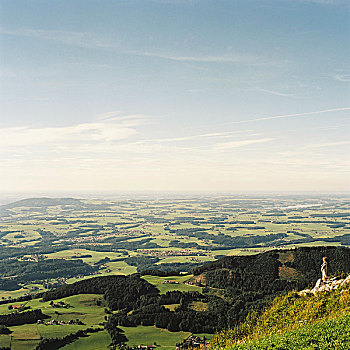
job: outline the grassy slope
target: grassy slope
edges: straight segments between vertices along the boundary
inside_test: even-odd
[[[313,295],[300,296],[298,293],[290,293],[285,296],[277,298],[272,302],[271,306],[264,311],[260,316],[250,315],[245,323],[231,330],[220,332],[215,336],[211,345],[213,349],[222,348],[247,349],[350,349],[350,340],[349,336],[350,328],[350,291],[344,287],[340,289],[329,292],[324,292]],[[348,345],[341,347],[334,347],[337,341],[342,342]],[[318,339],[323,339],[318,345],[315,343]],[[347,333],[347,337],[342,335]],[[329,330],[332,325],[332,331]],[[243,345],[238,345],[242,343],[246,343]]]
[[[157,328],[154,326],[140,326],[136,327],[119,327],[124,330],[127,337],[129,341],[128,342],[129,345],[137,345],[142,344],[147,345],[151,345],[155,342],[163,348],[169,348],[174,349],[174,345],[178,342],[180,342],[189,336],[192,333],[186,332],[170,332],[167,330]]]
[[[286,332],[285,334],[272,336],[263,339],[259,341],[255,341],[240,345],[235,346],[230,349],[235,350],[260,350],[264,349],[283,350],[283,349],[294,350],[306,349],[313,350],[329,350],[350,349],[350,314],[333,320],[329,320],[309,326],[303,327],[295,331]]]
[[[108,349],[108,345],[111,343],[111,339],[107,331],[102,331],[100,332],[91,334],[87,337],[80,338],[77,340],[61,348],[63,350],[91,350],[104,349]]]
[[[169,291],[178,290],[183,292],[192,291],[196,291],[201,292],[202,288],[197,286],[187,285],[183,283],[188,280],[192,277],[192,275],[178,276],[161,277],[155,276],[146,275],[141,277],[146,280],[146,281],[152,284],[159,289],[160,293],[164,294]],[[168,284],[162,283],[167,280],[174,280],[178,282],[180,283],[178,284]]]

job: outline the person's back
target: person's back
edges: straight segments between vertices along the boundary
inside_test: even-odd
[[[327,265],[328,265],[327,261],[327,257],[323,257],[323,262],[321,266],[322,280],[324,283],[327,279]]]

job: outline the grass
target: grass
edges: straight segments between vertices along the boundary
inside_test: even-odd
[[[0,335],[0,348],[5,347],[10,347],[11,341],[11,336],[9,335]]]
[[[26,324],[26,325],[11,327],[10,328],[13,332],[11,335],[13,339],[18,340],[38,340],[40,339],[40,335],[38,331],[38,328],[36,324]]]
[[[80,338],[72,343],[65,346],[60,349],[64,350],[95,350],[104,349],[102,350],[108,349],[108,345],[111,343],[111,339],[107,331],[100,331],[102,332],[93,333],[91,334],[87,337]]]
[[[11,350],[30,350],[35,349],[36,346],[38,342],[37,340],[21,341],[23,340],[13,340],[11,344]]]
[[[350,317],[350,292],[346,286],[332,291],[300,296],[296,291],[281,297],[277,297],[266,310],[259,316],[253,312],[247,318],[245,322],[230,330],[219,332],[214,338],[212,344],[212,348],[232,348],[242,342],[257,341],[262,341],[261,338],[271,337],[277,334],[283,335],[289,332],[296,332],[302,327],[311,327],[321,322],[327,322],[333,319],[345,316]]]
[[[78,331],[78,330],[82,330],[87,328],[87,326],[71,325],[38,325],[38,331],[40,335],[44,338],[52,338],[63,337],[71,333],[74,333]]]
[[[49,302],[41,302],[37,299],[29,301],[26,305],[34,309],[40,308],[44,314],[56,320],[67,321],[78,318],[86,325],[49,325],[39,324],[41,325],[32,324],[10,327],[13,332],[12,335],[13,340],[12,349],[17,350],[25,350],[34,349],[36,344],[41,337],[45,338],[62,337],[88,327],[95,326],[104,321],[105,316],[102,296],[97,294],[82,294],[56,300],[61,300],[70,305],[70,308],[53,308]],[[85,338],[79,339],[78,346],[82,349],[106,349],[105,343],[110,343],[110,339],[108,333],[94,333]],[[0,347],[9,346],[10,336],[0,336]],[[0,314],[9,313],[7,305],[0,305]],[[96,300],[102,300],[102,306],[96,305]],[[93,347],[98,343],[105,344],[100,348]],[[59,312],[59,315],[55,314],[55,310]],[[73,343],[69,345],[77,346]]]
[[[56,301],[63,301],[69,305],[69,308],[55,308],[50,305],[50,302],[40,302],[38,298],[30,301],[25,305],[31,307],[31,309],[41,309],[44,314],[49,316],[56,320],[67,321],[78,318],[86,324],[86,326],[92,326],[104,321],[105,312],[104,311],[104,303],[102,295],[94,294],[81,294],[59,299]],[[39,334],[43,336],[51,332],[55,332],[57,326],[57,331],[60,330],[69,329],[69,327],[80,327],[75,325],[64,325],[54,326],[38,325]],[[21,326],[12,327],[13,328],[27,333],[35,332],[33,330],[28,331],[26,327],[33,327],[33,325],[25,325]],[[6,314],[10,312],[8,309],[8,304],[0,305],[0,314]],[[96,305],[97,300],[101,301],[101,306]],[[35,324],[35,331],[37,330],[37,326]],[[59,312],[58,316],[55,311]],[[66,331],[62,332],[66,334]]]
[[[170,304],[166,305],[163,305],[164,307],[171,311],[173,311],[181,304]]]
[[[193,310],[201,312],[202,311],[207,311],[208,307],[208,304],[203,302],[197,301],[193,301],[195,302],[192,302],[190,306]]]
[[[257,341],[250,342],[245,344],[233,346],[232,350],[261,350],[265,349],[278,350],[298,350],[302,349],[307,350],[341,350],[350,349],[350,314],[333,320],[329,320],[305,327],[303,327],[295,331],[291,331],[281,335],[276,335]]]
[[[0,347],[9,346],[11,342],[11,349],[16,350],[30,350],[34,349],[36,345],[39,341],[41,336],[49,338],[59,336],[64,336],[72,332],[72,328],[68,329],[66,328],[64,329],[65,326],[47,326],[32,324],[10,327],[13,333],[9,336],[0,336]],[[46,327],[46,332],[41,331],[41,327]],[[87,327],[77,326],[80,330]],[[58,330],[50,327],[62,327]],[[12,336],[12,342],[10,339]],[[79,329],[77,327],[76,331]]]
[[[180,342],[189,336],[192,333],[186,332],[170,332],[167,330],[160,329],[153,326],[140,326],[136,327],[119,327],[125,331],[125,335],[127,336],[129,345],[137,345],[141,344],[146,345],[153,345],[155,342],[163,348],[169,348],[174,349],[176,343]]]
[[[189,280],[192,276],[193,275],[179,276],[175,276],[163,277],[153,276],[145,275],[147,276],[142,276],[145,280],[157,287],[160,291],[161,294],[165,294],[166,292],[175,290],[184,291],[197,291],[201,292],[203,288],[196,286],[192,286],[184,284],[183,282]],[[178,284],[164,284],[163,282],[167,280],[174,280],[178,282],[180,283]]]
[[[12,336],[12,341],[11,343],[10,336],[0,335],[0,347],[8,347],[12,344],[11,350],[33,350],[39,341],[40,337],[47,338],[62,337],[76,332],[80,329],[85,329],[87,326],[68,325],[50,326],[38,325],[38,330],[36,332],[28,327],[29,326],[37,328],[37,325],[26,325],[27,327],[23,326],[11,327],[13,331]],[[66,350],[103,350],[107,348],[111,341],[110,337],[107,331],[100,331],[102,332],[93,333],[86,337],[80,338],[72,343],[69,344],[62,348]]]
[[[73,256],[79,257],[79,255],[90,255],[93,257],[89,258],[82,258],[83,261],[89,264],[92,264],[106,257],[108,257],[111,259],[120,258],[122,254],[110,252],[97,252],[92,250],[80,249],[67,249],[69,250],[65,250],[53,253],[47,255],[48,258],[64,258],[69,259]]]

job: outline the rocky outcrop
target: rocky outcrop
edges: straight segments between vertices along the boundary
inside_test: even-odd
[[[347,278],[343,279],[338,279],[334,278],[323,281],[320,279],[317,281],[313,289],[306,289],[299,292],[300,295],[305,295],[310,293],[315,294],[318,292],[321,292],[333,290],[343,286],[349,283],[350,283],[350,274]]]

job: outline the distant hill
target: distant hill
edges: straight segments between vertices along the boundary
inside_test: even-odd
[[[23,212],[30,214],[34,212],[47,213],[47,208],[52,207],[61,206],[65,210],[98,210],[108,209],[110,205],[106,203],[96,204],[88,203],[83,200],[78,199],[74,198],[57,198],[39,197],[37,198],[30,198],[24,199],[3,205],[0,206],[0,216],[6,217],[13,215],[12,209],[20,208],[24,208]]]
[[[39,198],[30,198],[21,200],[11,203],[3,205],[0,206],[0,209],[11,209],[19,207],[28,207],[47,208],[47,207],[60,205],[67,206],[80,207],[84,204],[81,200],[73,198],[55,198],[41,197]]]

